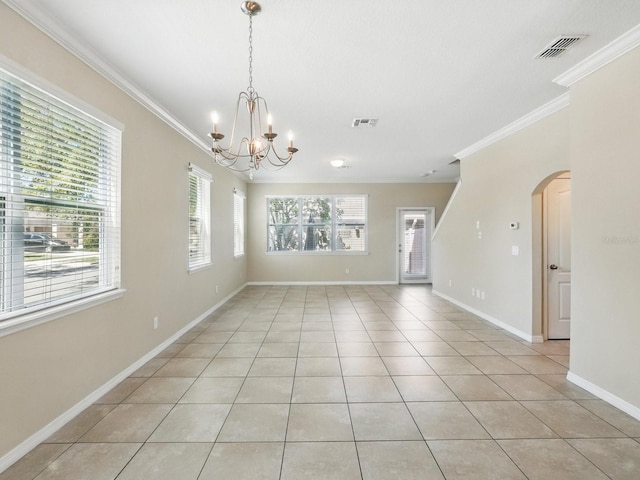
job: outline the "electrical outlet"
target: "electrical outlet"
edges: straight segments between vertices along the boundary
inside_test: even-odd
[[[449,287],[452,287],[452,280],[449,280]]]
[[[471,288],[471,292],[472,296],[474,296],[475,298],[476,292],[475,288]]]
[[[345,271],[346,271],[346,274],[350,274],[350,269],[347,267]]]
[[[158,316],[155,316],[153,319],[153,326],[154,330],[157,330],[159,326],[159,321]]]
[[[215,293],[219,293],[219,287],[217,284],[215,287]]]

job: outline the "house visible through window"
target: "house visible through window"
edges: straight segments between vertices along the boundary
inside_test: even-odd
[[[6,71],[0,69],[0,321],[117,288],[120,280],[120,217],[119,196],[121,131],[63,101]]]
[[[267,198],[268,222],[268,234],[267,251],[272,252],[365,252],[367,248],[367,197],[363,195],[349,195],[347,196],[277,196]]]
[[[245,251],[244,249],[245,239],[244,233],[245,225],[245,196],[234,188],[234,256],[239,256],[244,255]]]
[[[189,268],[194,269],[211,264],[210,193],[210,187],[212,178],[210,174],[194,165],[189,165],[189,172]]]

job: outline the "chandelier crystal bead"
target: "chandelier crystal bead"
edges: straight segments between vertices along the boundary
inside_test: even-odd
[[[212,115],[213,130],[209,135],[213,141],[212,150],[216,163],[233,171],[248,172],[252,175],[252,171],[263,167],[269,170],[279,170],[289,163],[298,149],[294,147],[292,134],[289,132],[289,144],[286,150],[287,154],[282,156],[277,153],[274,144],[274,139],[278,136],[273,130],[272,119],[265,99],[259,95],[253,86],[253,29],[252,25],[253,17],[261,12],[261,7],[259,3],[246,1],[241,6],[242,12],[249,16],[249,85],[246,91],[240,92],[236,105],[236,110],[229,145],[225,147],[219,143],[224,139],[224,135],[218,131],[218,117],[216,111]],[[248,120],[243,127],[239,124],[242,114],[245,106],[248,114]],[[267,130],[262,127],[266,124]]]

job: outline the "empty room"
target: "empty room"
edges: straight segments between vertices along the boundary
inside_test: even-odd
[[[640,479],[640,222],[636,209],[640,202],[640,3],[636,0],[339,1],[107,0],[0,0],[0,480],[127,480]]]

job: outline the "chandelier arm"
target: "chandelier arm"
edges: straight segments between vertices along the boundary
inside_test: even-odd
[[[289,163],[293,157],[293,156],[294,155],[290,154],[286,157],[282,157],[276,153],[275,149],[271,148],[271,152],[274,155],[266,159],[269,163],[275,167],[283,167]]]
[[[214,155],[215,160],[217,164],[228,169],[236,171],[247,171],[251,168],[247,165],[246,167],[236,166],[238,162],[238,158],[230,159],[225,156],[218,153]]]
[[[258,94],[258,92],[255,92],[255,96],[257,116],[258,130],[260,136],[264,136],[265,129],[263,129],[262,120],[263,116],[262,113],[261,104],[264,104],[264,109],[266,113],[266,118],[270,117],[269,116],[269,111],[267,103],[265,99]]]
[[[237,126],[238,124],[239,114],[241,101],[250,102],[249,97],[246,92],[242,91],[238,96],[232,129],[228,150],[231,150],[233,147],[236,131]]]

